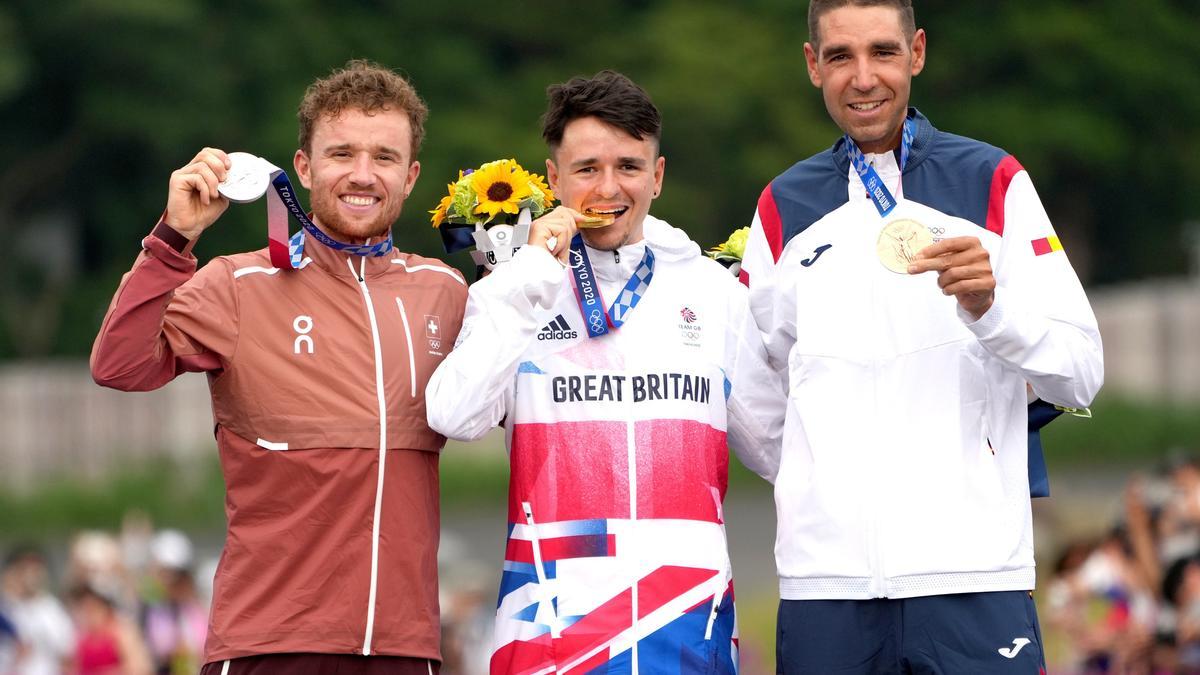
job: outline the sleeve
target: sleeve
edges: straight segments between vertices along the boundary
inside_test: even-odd
[[[1018,164],[1004,195],[992,200],[1003,199],[1002,243],[994,271],[997,285],[993,305],[977,322],[959,307],[959,316],[988,352],[1020,372],[1040,399],[1063,406],[1084,407],[1090,405],[1103,381],[1102,344],[1095,317],[1079,280],[1071,266],[1027,173]]]
[[[143,240],[143,248],[132,268],[123,278],[112,301],[93,346],[90,362],[93,377],[98,384],[126,391],[148,391],[162,386],[183,372],[221,371],[232,356],[237,340],[237,300],[232,275],[224,259],[217,259],[196,273],[196,258],[174,248],[153,233]]]
[[[519,363],[540,329],[535,316],[536,307],[550,308],[564,285],[565,269],[547,250],[525,245],[506,263],[469,288],[463,325],[453,350],[437,368],[425,390],[429,426],[446,437],[464,441],[477,440],[500,423],[508,412]]]
[[[782,381],[783,390],[787,392],[788,354],[795,339],[795,329],[784,320],[788,315],[786,304],[779,304],[786,298],[779,298],[779,283],[786,280],[777,273],[782,252],[782,222],[770,183],[761,194],[756,207],[743,257],[740,279],[749,289],[749,309],[754,322],[760,332],[770,365],[778,373]]]
[[[747,290],[736,284],[731,302],[727,328],[727,368],[726,377],[729,382],[727,435],[729,444],[744,465],[773,484],[779,468],[787,395],[778,369],[771,367],[761,335],[749,310]]]

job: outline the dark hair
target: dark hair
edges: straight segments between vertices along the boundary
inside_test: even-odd
[[[14,546],[4,558],[3,567],[6,570],[19,564],[31,561],[40,563],[44,565],[47,561],[45,553],[40,547],[30,542],[23,542]]]
[[[299,147],[310,154],[312,135],[317,121],[323,117],[335,117],[345,109],[356,109],[368,114],[383,111],[397,110],[407,115],[411,133],[411,159],[415,159],[424,137],[424,124],[428,110],[411,84],[402,76],[373,62],[361,60],[350,60],[343,68],[334,71],[328,76],[314,82],[308,87],[298,109],[299,129]]]
[[[585,117],[595,117],[605,123],[618,128],[639,140],[650,137],[657,143],[661,140],[661,116],[646,91],[623,74],[610,70],[602,70],[590,78],[576,77],[565,83],[552,85],[547,88],[548,108],[542,119],[542,136],[553,153],[561,143],[565,127],[573,120]]]
[[[878,6],[893,7],[900,13],[901,25],[907,40],[911,41],[916,31],[914,11],[911,0],[811,0],[809,5],[808,16],[809,42],[819,51],[820,40],[819,31],[819,20],[821,16],[832,10],[847,6],[864,7],[873,7]]]

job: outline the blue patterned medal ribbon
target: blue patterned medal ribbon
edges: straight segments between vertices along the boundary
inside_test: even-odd
[[[349,244],[338,241],[330,237],[316,226],[301,207],[286,173],[280,169],[272,175],[271,183],[274,193],[269,198],[278,198],[288,213],[298,221],[303,229],[288,239],[286,234],[287,228],[286,217],[279,223],[274,216],[275,210],[268,207],[269,217],[268,221],[269,235],[273,249],[282,249],[282,240],[287,239],[287,258],[292,268],[296,268],[304,256],[305,232],[323,244],[336,250],[355,255],[377,257],[387,255],[393,249],[393,239],[390,230],[386,239],[372,244]],[[287,265],[276,263],[274,253],[272,259],[278,268]]]
[[[571,270],[577,291],[577,297],[589,338],[595,338],[607,334],[609,327],[616,329],[621,327],[646,291],[652,279],[655,259],[652,248],[647,244],[642,260],[610,308],[606,312],[597,281],[580,234],[576,234],[571,243],[570,250]]]
[[[867,160],[853,139],[847,134],[844,138],[846,143],[847,153],[855,170],[859,175],[869,196],[874,203],[881,216],[887,216],[896,206],[896,200],[874,168]],[[914,136],[915,122],[906,118],[904,122],[901,141],[900,170],[901,176],[908,159]]]

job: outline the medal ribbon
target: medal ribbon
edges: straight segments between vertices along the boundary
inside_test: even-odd
[[[328,247],[354,255],[378,257],[390,253],[393,247],[393,239],[390,232],[385,240],[371,244],[347,244],[331,238],[314,224],[299,204],[292,186],[285,171],[276,168],[271,174],[271,186],[274,190],[268,190],[268,247],[272,265],[277,268],[293,269],[298,267],[303,258],[306,233]],[[303,228],[289,239],[288,234],[288,215],[294,217]]]
[[[844,138],[846,142],[847,153],[854,168],[859,175],[869,196],[874,203],[881,216],[887,216],[896,206],[896,200],[874,168],[867,160],[852,138],[847,134]],[[915,133],[915,123],[910,119],[906,118],[903,125],[900,153],[900,169],[901,177],[909,156]]]
[[[606,312],[597,282],[581,236],[576,234],[570,245],[571,270],[577,291],[577,297],[589,338],[604,336],[610,328],[616,329],[620,328],[646,291],[652,279],[655,258],[650,246],[646,245],[643,258],[614,303]]]

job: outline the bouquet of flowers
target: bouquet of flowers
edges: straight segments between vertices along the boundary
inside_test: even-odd
[[[729,269],[737,277],[739,273],[749,233],[749,227],[743,227],[734,231],[726,241],[714,247],[707,252],[709,256]]]
[[[472,257],[476,263],[490,269],[501,262],[509,260],[518,248],[526,243],[530,222],[551,208],[555,197],[542,176],[528,172],[513,159],[503,159],[485,163],[478,168],[460,171],[457,181],[447,184],[447,194],[431,212],[431,225],[440,229],[447,253],[475,246]]]

